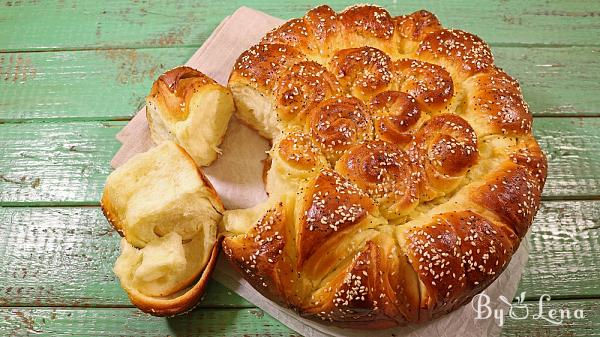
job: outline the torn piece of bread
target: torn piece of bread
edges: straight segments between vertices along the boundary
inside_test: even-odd
[[[184,150],[173,142],[165,142],[157,147],[136,156],[115,171],[107,178],[102,203],[106,216],[118,231],[122,233],[133,246],[141,248],[151,241],[172,231],[176,231],[185,241],[189,240],[207,223],[218,223],[223,209],[221,202],[213,188]]]
[[[207,166],[215,160],[220,151],[218,146],[222,141],[231,116],[235,109],[233,99],[230,91],[202,73],[189,67],[177,67],[161,75],[154,83],[150,93],[146,100],[146,114],[153,141],[158,144],[167,140],[172,140],[185,149],[190,155],[198,166]]]
[[[144,312],[157,316],[171,316],[189,311],[197,305],[203,294],[217,261],[221,240],[218,240],[206,253],[206,264],[203,265],[193,282],[182,289],[172,294],[164,296],[149,296],[143,293],[132,285],[130,276],[132,275],[133,267],[127,268],[131,258],[129,253],[125,258],[120,257],[117,261],[114,271],[120,279],[122,287],[126,290],[130,299],[134,305]],[[125,239],[121,241],[122,249],[135,249],[127,243]],[[128,245],[128,248],[123,248],[123,245]],[[123,252],[122,256],[126,255]]]
[[[198,282],[206,282],[218,255],[217,225],[224,211],[223,206],[214,189],[185,150],[170,140],[145,153],[139,154],[111,174],[107,180],[102,199],[102,208],[108,220],[124,237],[121,243],[121,255],[117,260],[114,270],[133,303],[141,309],[155,315],[171,315],[185,311],[197,303],[204,287]]]

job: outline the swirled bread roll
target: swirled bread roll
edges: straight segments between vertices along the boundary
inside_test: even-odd
[[[389,88],[392,78],[392,63],[391,59],[387,54],[380,50],[372,47],[355,48],[343,49],[334,54],[330,62],[329,67],[342,85],[343,89],[363,101],[367,101],[376,94]]]
[[[319,147],[329,161],[334,162],[351,146],[373,138],[374,134],[373,124],[370,112],[362,102],[354,97],[350,96],[348,97],[337,97],[326,100],[311,110],[306,119],[306,129],[309,136]]]
[[[532,118],[517,82],[496,66],[489,46],[474,34],[444,28],[433,14],[423,11],[395,17],[379,6],[357,5],[338,13],[326,5],[312,9],[304,17],[290,20],[267,34],[262,40],[239,57],[229,80],[240,118],[274,142],[266,184],[269,201],[253,209],[228,211],[223,218],[224,252],[233,265],[259,292],[305,317],[343,327],[374,329],[424,322],[454,310],[490,285],[504,270],[528,230],[539,206],[547,172],[547,161],[532,133]]]
[[[373,114],[373,118],[376,135],[375,137],[398,145],[405,146],[413,140],[415,133],[428,117],[422,112],[421,108],[414,97],[404,92],[398,91],[385,91],[375,96],[370,103],[370,107]]]
[[[141,309],[154,315],[163,316],[177,314],[192,308],[199,300],[216,260],[219,245],[217,241],[217,225],[224,210],[222,204],[215,191],[191,158],[182,148],[169,140],[154,148],[136,156],[115,171],[108,177],[102,198],[102,208],[107,219],[123,236],[121,243],[121,254],[116,262],[114,270],[133,303]]]
[[[327,161],[320,147],[310,138],[308,134],[299,129],[294,129],[287,132],[276,139],[270,152],[271,166],[267,173],[266,188],[267,193],[272,194],[280,194],[295,190],[316,175],[323,169],[328,167]]]
[[[399,91],[407,93],[416,99],[427,111],[436,112],[442,111],[449,105],[454,94],[454,86],[450,74],[442,67],[434,64],[411,59],[401,59],[394,63],[395,76]]]
[[[198,166],[207,166],[215,160],[220,151],[218,147],[223,138],[231,116],[235,108],[230,91],[202,73],[189,67],[181,66],[168,71],[163,74],[154,82],[151,91],[146,100],[146,114],[153,141],[157,144],[170,140],[183,147],[194,160]]]
[[[446,194],[456,188],[469,170],[476,163],[478,158],[477,137],[475,131],[466,121],[456,114],[436,114],[420,128],[408,150],[420,173],[418,174],[422,179],[419,193],[422,200],[427,201]]]
[[[380,209],[389,220],[404,215],[413,209],[419,200],[418,189],[421,181],[421,177],[407,154],[401,148],[390,142],[376,140],[357,145],[348,150],[336,164],[336,170],[359,186],[378,202]]]
[[[331,97],[336,96],[341,93],[339,83],[334,76],[329,73],[326,68],[315,62],[309,61],[305,61],[293,65],[290,70],[278,79],[274,88],[274,107],[282,121],[298,124],[313,107],[324,100]]]

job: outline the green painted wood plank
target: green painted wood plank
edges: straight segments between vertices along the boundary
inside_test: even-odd
[[[119,253],[119,237],[106,221],[98,207],[76,207],[48,208],[6,207],[0,209],[0,232],[5,234],[0,237],[0,291],[0,306],[84,306],[101,307],[132,306],[112,273],[112,267]],[[571,296],[588,297],[600,297],[600,257],[597,253],[600,243],[600,201],[545,201],[532,228],[530,256],[519,291],[525,291],[529,299],[546,293],[562,298]],[[209,287],[200,306],[207,307],[247,307],[252,305],[214,281]]]
[[[172,318],[160,318],[151,316],[132,308],[120,308],[116,309],[104,308],[87,309],[83,308],[0,308],[0,336],[31,336],[35,335],[52,336],[101,336],[105,337],[116,336],[211,336],[238,336],[242,337],[259,336],[299,336],[264,312],[259,309],[197,309],[189,314]]]
[[[134,49],[64,52],[0,54],[0,121],[35,119],[69,118],[102,120],[128,118],[141,107],[154,79],[166,69],[185,63],[196,49],[189,48]],[[498,64],[521,82],[525,96],[535,116],[562,115],[600,115],[600,81],[600,63],[596,61],[600,56],[600,48],[591,47],[579,48],[518,48],[496,47],[494,51]]]
[[[120,145],[114,136],[127,122],[71,122],[67,123],[12,123],[0,124],[0,204],[31,202],[50,204],[60,203],[97,204],[107,175],[111,172],[109,162]],[[550,161],[549,176],[544,195],[549,198],[600,196],[600,118],[536,118],[534,125],[535,132]]]
[[[542,311],[544,317],[548,317],[550,310],[563,310],[570,309],[572,314],[574,309],[583,309],[585,317],[581,319],[572,318],[563,320],[562,324],[556,325],[542,319],[534,319],[533,316],[539,313],[538,302],[525,302],[530,312],[528,318],[523,320],[517,320],[506,318],[505,325],[500,336],[507,337],[568,337],[572,336],[583,337],[587,337],[600,336],[600,300],[595,299],[593,300],[553,300],[549,302],[545,302]],[[514,312],[518,315],[523,315],[523,309]]]
[[[121,144],[114,138],[116,134],[127,122],[93,122],[87,123],[79,122],[77,123],[44,123],[0,124],[0,201],[59,201],[90,202],[97,203],[106,177],[111,171],[109,162]]]
[[[119,252],[120,237],[107,222],[99,207],[35,208],[0,208],[0,232],[5,233],[0,239],[0,255],[3,261],[0,265],[0,306],[13,305],[26,306],[131,306],[126,294],[120,287],[112,269]],[[204,307],[252,307],[249,303],[217,282],[211,281],[201,304]]]
[[[130,308],[0,308],[0,314],[3,318],[0,322],[0,334],[7,336],[49,335],[58,336],[212,336],[299,336],[260,309],[197,309],[187,315],[173,318],[156,318]],[[507,319],[501,336],[537,336],[541,337],[572,336],[589,337],[600,336],[600,300],[573,300],[571,301],[552,301],[547,303],[544,310],[547,315],[549,310],[582,309],[585,315],[584,319],[566,318],[562,325],[553,325],[543,320],[533,318],[533,313],[526,320],[515,320]],[[525,302],[533,312],[536,302]]]
[[[111,0],[98,2],[77,0],[33,1],[9,0],[0,4],[0,48],[5,51],[92,48],[199,45],[224,17],[244,4],[282,18],[298,17],[322,1],[289,0],[285,5],[268,0],[203,2],[194,0],[153,2],[141,1],[130,2]],[[492,0],[477,1],[477,5],[465,0],[449,2],[406,0],[402,1],[384,1],[378,2],[395,15],[405,14],[419,9],[427,9],[437,14],[447,27],[459,28],[474,32],[493,44],[557,44],[598,45],[600,3],[592,0],[551,1],[539,0],[526,1],[510,0],[500,2]],[[339,11],[353,2],[334,0],[327,2]]]
[[[171,48],[167,49],[134,50],[136,49],[74,52],[0,54],[0,121],[14,119],[39,119],[64,118],[97,119],[130,118],[144,103],[144,98],[150,90],[153,80],[166,70],[186,62],[194,52],[194,48]]]
[[[519,293],[525,290],[527,298],[538,298],[544,294],[549,294],[556,298],[583,297],[592,297],[596,298],[600,296],[600,255],[598,251],[600,247],[600,200],[592,201],[569,201],[543,202],[532,228],[529,242],[531,248],[528,262],[519,287]]]
[[[495,47],[493,51],[497,65],[501,67],[521,83],[525,99],[529,104],[534,116],[565,115],[574,114],[600,116],[600,99],[596,94],[600,89],[594,86],[600,86],[600,65],[597,61],[600,57],[600,48],[505,48]]]

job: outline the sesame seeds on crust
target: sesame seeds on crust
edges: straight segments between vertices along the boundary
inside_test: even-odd
[[[489,46],[475,35],[459,30],[444,29],[434,15],[424,10],[395,18],[379,6],[357,5],[338,13],[324,5],[309,11],[303,18],[289,20],[240,57],[229,82],[233,86],[248,86],[269,103],[282,134],[275,141],[279,155],[292,169],[303,170],[307,177],[294,192],[294,216],[280,223],[287,234],[282,254],[287,270],[276,256],[268,257],[278,268],[252,271],[261,278],[252,283],[275,299],[309,317],[342,326],[380,328],[424,320],[448,312],[487,286],[503,271],[537,211],[547,171],[546,158],[531,134],[531,115],[516,81],[495,66]],[[350,232],[359,237],[372,219],[379,221],[371,228],[380,234],[352,248],[324,251],[322,247],[346,246]],[[304,271],[322,255],[338,254],[336,266],[318,273],[322,278],[309,277]],[[237,236],[228,242],[244,248],[257,238]],[[250,258],[244,252],[231,250],[230,259]],[[512,140],[508,142],[486,142],[489,136]],[[389,227],[400,232],[395,238]]]

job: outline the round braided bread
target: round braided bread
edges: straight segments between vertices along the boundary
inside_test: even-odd
[[[273,141],[266,183],[269,201],[250,209],[225,212],[223,223],[226,235],[222,245],[227,258],[259,292],[311,319],[324,320],[341,327],[382,328],[426,321],[459,307],[484,289],[503,271],[532,222],[538,208],[547,170],[546,158],[531,134],[532,119],[517,82],[495,65],[489,46],[474,34],[443,28],[433,13],[422,11],[393,18],[384,8],[361,4],[337,13],[326,5],[312,9],[303,18],[290,20],[267,34],[261,42],[240,55],[229,81],[240,119]]]

